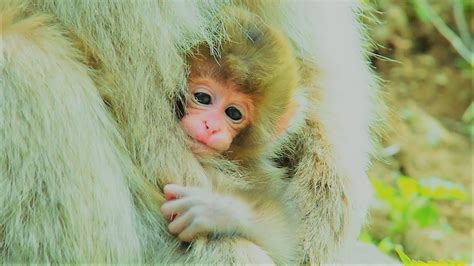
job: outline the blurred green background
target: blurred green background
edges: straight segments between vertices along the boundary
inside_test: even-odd
[[[472,141],[474,137],[473,74],[473,27],[474,1],[454,0],[380,0],[368,1],[376,12],[367,18],[370,28],[370,36],[378,44],[371,59],[377,73],[384,81],[384,97],[388,104],[388,126],[385,130],[379,154],[368,172],[375,189],[377,199],[370,213],[370,222],[361,236],[362,241],[375,244],[384,252],[400,260],[396,250],[401,251],[412,259],[422,261],[448,261],[473,262],[473,164],[474,160]]]

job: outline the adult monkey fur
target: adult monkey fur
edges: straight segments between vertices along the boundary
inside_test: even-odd
[[[209,187],[205,173],[199,163],[184,145],[185,136],[180,130],[173,111],[174,99],[185,90],[185,64],[182,55],[197,44],[205,42],[217,48],[223,35],[216,15],[227,2],[206,3],[110,1],[25,1],[0,1],[1,33],[0,144],[0,262],[160,262],[233,263],[267,262],[271,260],[259,246],[244,239],[198,240],[186,251],[181,248],[179,242],[166,233],[165,222],[158,209],[155,190],[150,190],[147,182],[157,186],[168,182]],[[295,202],[301,219],[297,235],[301,240],[302,255],[298,258],[301,263],[335,262],[345,255],[344,250],[352,244],[364,219],[369,198],[369,186],[365,173],[375,98],[372,89],[375,83],[364,59],[361,31],[351,2],[328,3],[253,2],[248,8],[267,22],[283,30],[293,43],[297,58],[301,61],[303,77],[301,87],[307,88],[309,104],[304,120],[305,125],[291,134],[295,156],[288,164],[292,166],[291,181],[285,196]],[[317,79],[308,74],[317,68],[319,72]],[[226,175],[232,175],[232,169],[222,168]],[[235,6],[247,5],[239,2],[231,2]]]

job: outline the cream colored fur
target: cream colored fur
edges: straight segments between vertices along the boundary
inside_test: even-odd
[[[174,98],[185,90],[186,74],[184,54],[197,44],[205,42],[217,48],[223,36],[216,14],[228,2],[170,1],[124,1],[6,0],[0,3],[0,262],[103,263],[183,262],[190,263],[264,263],[279,261],[256,243],[237,237],[211,240],[199,239],[189,247],[183,247],[168,231],[147,183],[159,187],[168,182],[211,188],[211,184],[200,164],[186,147],[184,135],[173,112]],[[300,239],[302,254],[297,258],[299,262],[335,262],[341,255],[340,250],[354,241],[366,214],[370,190],[365,173],[371,148],[369,128],[372,124],[375,83],[365,61],[360,28],[351,2],[283,2],[253,3],[249,8],[270,23],[280,26],[292,41],[298,60],[318,70],[317,78],[309,77],[301,83],[309,103],[302,126],[295,128],[285,141],[294,157],[294,170],[284,197],[296,205],[301,220],[297,234]],[[226,171],[230,179],[240,181],[238,172]]]

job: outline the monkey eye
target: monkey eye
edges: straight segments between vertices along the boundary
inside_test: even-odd
[[[229,106],[225,111],[226,115],[234,122],[239,122],[241,121],[243,116],[241,111],[236,107],[234,106]]]
[[[211,96],[208,94],[204,92],[195,92],[193,95],[195,101],[200,104],[207,105],[211,104],[212,100]]]

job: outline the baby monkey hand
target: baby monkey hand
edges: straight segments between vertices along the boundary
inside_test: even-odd
[[[249,222],[251,215],[250,209],[244,201],[230,195],[223,195],[200,188],[194,187],[185,187],[168,183],[164,188],[165,197],[168,201],[161,206],[162,213],[172,221],[168,226],[169,231],[180,239],[186,242],[191,242],[197,235],[206,235],[211,232],[228,232],[232,233],[237,232],[242,233]]]

